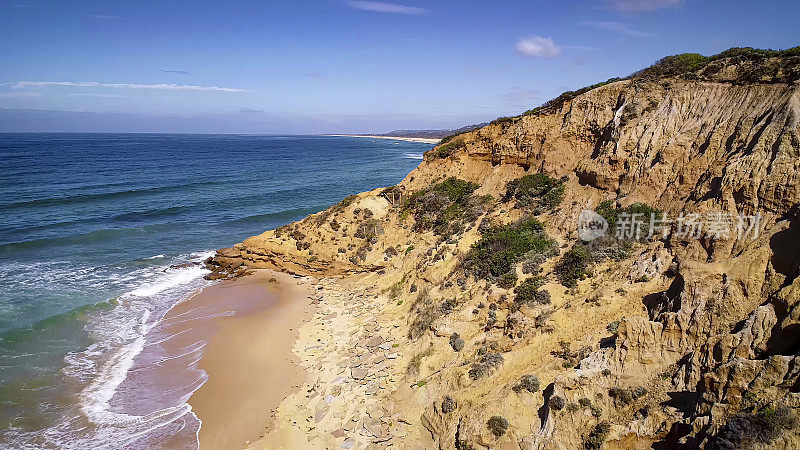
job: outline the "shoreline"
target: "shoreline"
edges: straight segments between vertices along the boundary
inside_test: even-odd
[[[174,337],[168,345],[179,348],[193,341],[204,341],[205,346],[197,362],[197,368],[206,372],[207,379],[203,385],[192,393],[187,401],[202,424],[197,434],[200,448],[243,448],[267,434],[274,422],[274,412],[283,399],[297,388],[305,377],[305,373],[292,349],[297,340],[299,327],[309,320],[314,311],[307,286],[290,275],[268,270],[255,270],[253,274],[213,285],[202,290],[187,301],[177,304],[164,319],[173,322]]]
[[[412,137],[390,136],[359,135],[341,134],[328,134],[322,136],[341,137],[370,138],[392,140],[410,142],[422,143],[435,144],[439,143],[442,139],[430,138],[418,138]]]

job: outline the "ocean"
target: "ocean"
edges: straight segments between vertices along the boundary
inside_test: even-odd
[[[358,138],[315,136],[183,135],[147,134],[0,134],[0,355],[0,446],[19,448],[139,448],[158,447],[171,440],[194,443],[199,422],[185,401],[206,380],[201,372],[191,384],[163,386],[147,371],[161,362],[147,348],[155,345],[160,320],[171,307],[212,282],[202,279],[206,271],[198,264],[218,249],[321,210],[351,194],[397,183],[418,164],[429,144]],[[190,364],[203,349],[200,345],[182,356]]]

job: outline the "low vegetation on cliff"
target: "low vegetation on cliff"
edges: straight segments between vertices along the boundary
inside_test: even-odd
[[[505,225],[488,226],[482,230],[480,240],[473,245],[464,262],[465,270],[477,278],[497,282],[506,275],[512,274],[516,263],[520,261],[525,255],[544,254],[553,250],[555,244],[548,237],[541,222],[534,218],[525,218],[513,223]]]
[[[564,180],[557,180],[545,174],[539,173],[531,175],[527,175],[511,181],[506,184],[506,191],[503,197],[503,201],[515,200],[515,207],[520,208],[526,208],[532,210],[534,214],[539,214],[551,210],[560,204],[564,196],[564,192],[565,188],[563,184]]]
[[[463,232],[466,225],[472,223],[485,212],[485,205],[492,201],[491,196],[477,196],[472,193],[478,188],[477,184],[465,181],[454,177],[450,177],[427,188],[415,191],[403,202],[401,217],[406,218],[410,213],[414,219],[414,231],[421,231],[431,230],[437,235],[445,239]]]

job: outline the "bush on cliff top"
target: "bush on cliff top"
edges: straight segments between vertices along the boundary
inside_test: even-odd
[[[535,115],[552,112],[560,108],[565,103],[584,93],[605,85],[621,80],[623,78],[618,78],[611,78],[603,82],[601,82],[572,91],[568,91],[564,92],[557,97],[546,102],[540,106],[524,112],[523,115]]]
[[[622,80],[636,78],[653,78],[686,75],[702,69],[712,62],[724,59],[733,58],[739,60],[757,60],[771,57],[784,58],[792,58],[800,56],[800,46],[782,50],[771,50],[735,47],[708,57],[698,54],[688,53],[668,56],[658,61],[654,64],[631,75],[621,78],[614,78],[572,91],[567,91],[537,107],[524,112],[522,116],[547,114],[556,111],[569,101],[584,93],[605,85]],[[494,121],[514,121],[518,117],[502,117]]]
[[[768,58],[791,58],[800,56],[800,46],[782,50],[757,49],[748,47],[734,47],[712,56],[706,56],[695,53],[686,53],[664,57],[652,65],[636,73],[631,77],[638,78],[656,78],[674,76],[685,76],[703,69],[713,62],[725,59],[732,59],[734,63],[745,61],[756,61]]]
[[[466,148],[466,144],[460,139],[445,143],[441,143],[435,148],[429,151],[429,153],[433,158],[444,159],[451,157],[456,154],[460,150]]]

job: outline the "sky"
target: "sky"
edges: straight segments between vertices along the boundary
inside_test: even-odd
[[[196,0],[192,1],[0,0],[0,132],[29,131],[312,134],[385,132],[396,129],[449,129],[523,112],[563,92],[636,71],[666,56],[690,51],[710,55],[735,46],[781,49],[800,45],[799,1],[601,0],[565,1],[506,0],[502,2],[433,0],[361,1],[350,0],[242,1]]]

